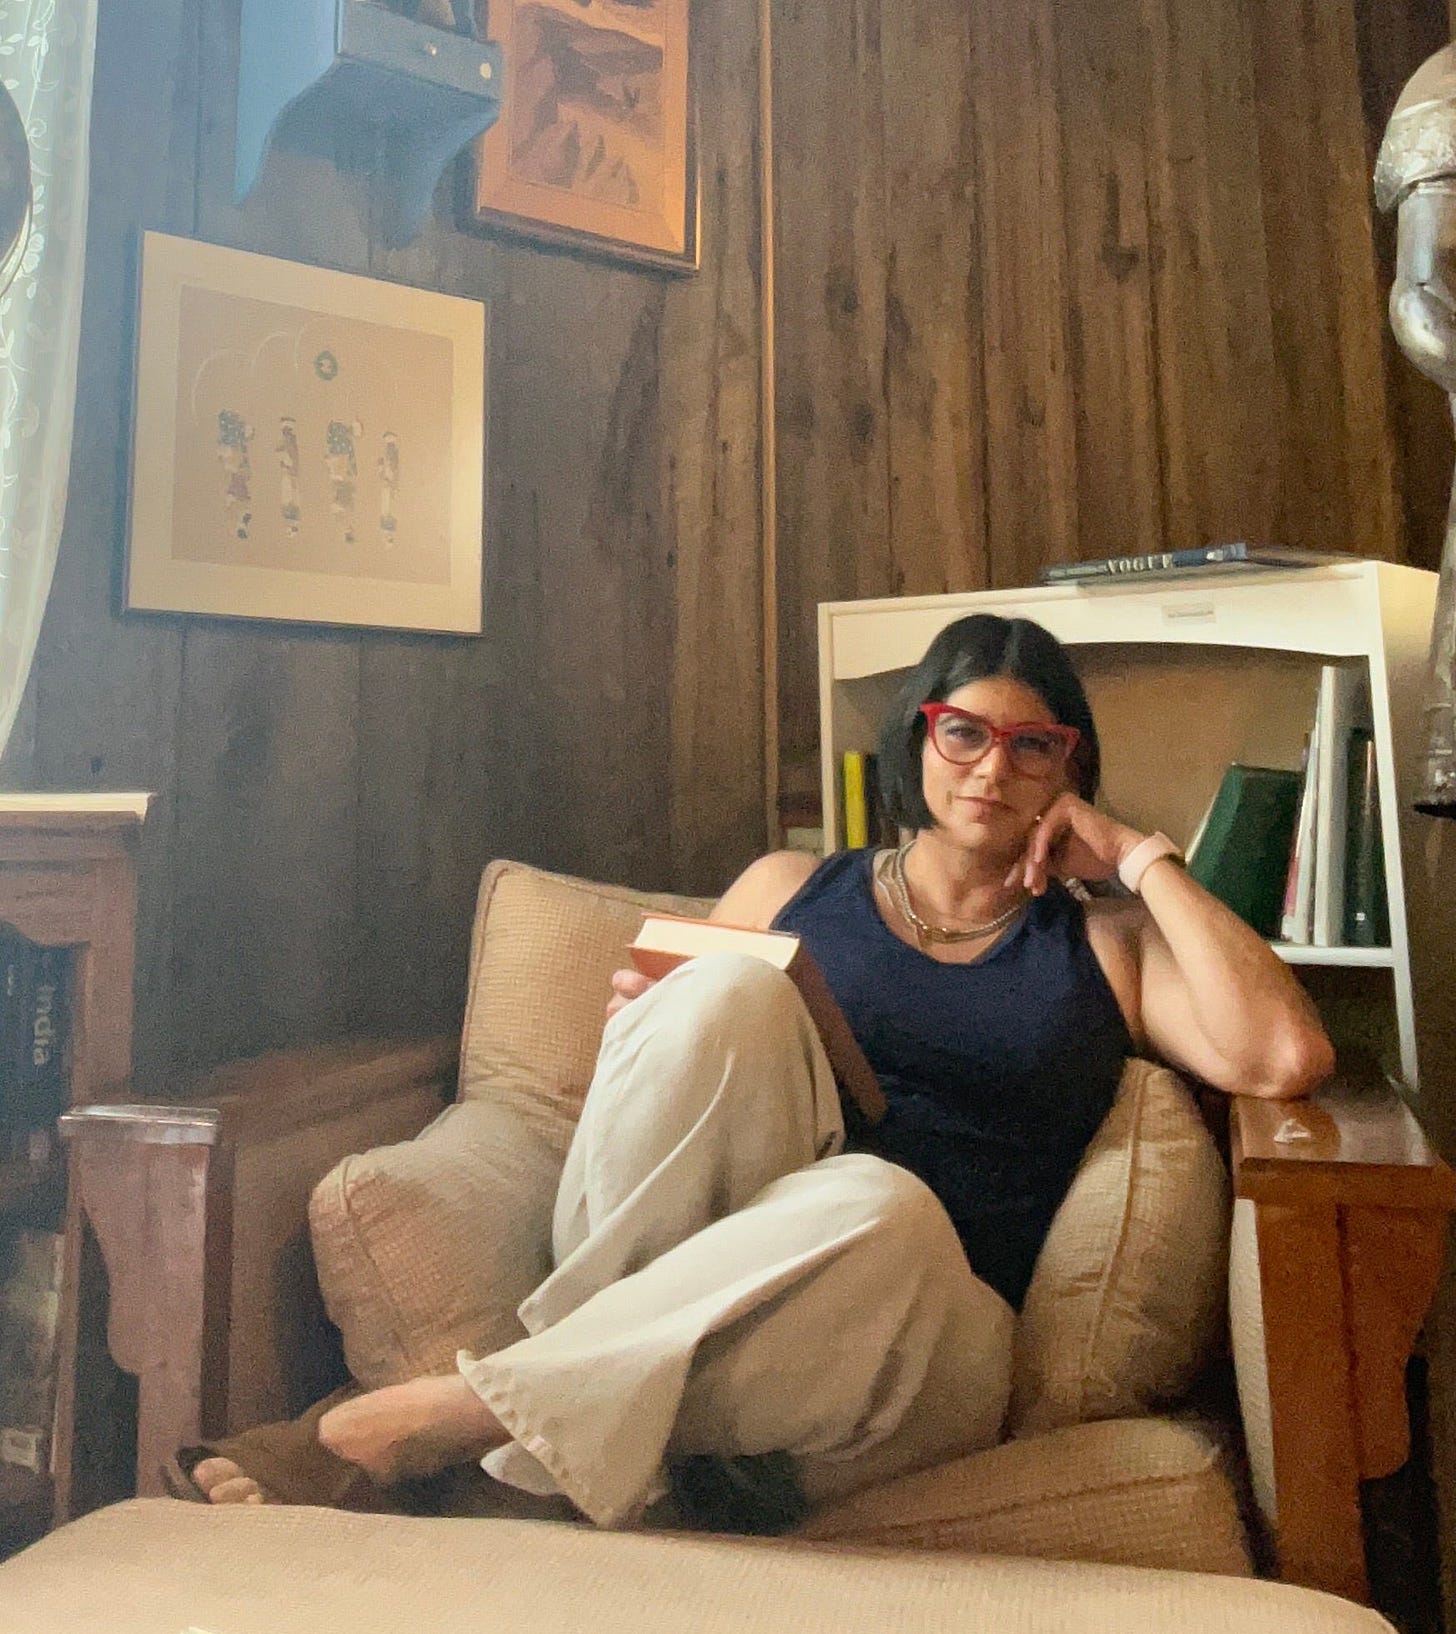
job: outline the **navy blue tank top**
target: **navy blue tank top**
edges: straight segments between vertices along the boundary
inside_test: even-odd
[[[885,1092],[889,1110],[880,1126],[855,1136],[853,1144],[907,1168],[927,1183],[949,1213],[975,1272],[1019,1309],[1039,1250],[1084,1150],[1112,1104],[1125,1060],[1134,1048],[1119,1006],[1087,939],[1083,907],[1055,883],[981,959],[971,964],[942,964],[899,940],[882,920],[873,897],[872,851],[854,849],[829,856],[775,918],[775,927],[797,933],[817,960]]]

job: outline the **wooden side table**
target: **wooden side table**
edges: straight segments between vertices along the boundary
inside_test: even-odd
[[[1234,1347],[1247,1423],[1267,1419],[1268,1446],[1249,1445],[1255,1486],[1285,1580],[1365,1601],[1369,1588],[1360,1501],[1361,1483],[1393,1473],[1411,1452],[1404,1374],[1439,1281],[1445,1252],[1448,1218],[1456,1204],[1456,1176],[1428,1143],[1415,1119],[1387,1084],[1337,1079],[1311,1100],[1284,1102],[1240,1098],[1234,1100],[1231,1133],[1238,1238],[1241,1210],[1252,1227],[1262,1318],[1252,1329],[1239,1323],[1235,1296]]]
[[[123,1095],[130,1078],[136,909],[136,849],[150,797],[143,793],[31,794],[0,793],[0,920],[38,946],[72,949],[71,1020],[67,1050],[68,1098],[71,1105],[83,1105]],[[56,1418],[54,1511],[59,1519],[69,1515],[79,1275],[79,1234],[74,1228],[75,1202],[68,1202],[60,1319]],[[33,1219],[54,1179],[0,1166],[0,1217]]]

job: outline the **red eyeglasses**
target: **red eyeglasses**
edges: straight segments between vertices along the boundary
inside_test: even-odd
[[[1048,779],[1064,767],[1080,741],[1080,732],[1072,726],[1031,722],[999,727],[984,718],[941,701],[922,704],[919,712],[926,718],[931,742],[944,759],[956,765],[974,765],[998,743],[1004,747],[1013,771],[1028,778]]]

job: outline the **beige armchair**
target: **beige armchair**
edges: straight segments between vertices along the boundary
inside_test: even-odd
[[[1403,1370],[1434,1288],[1456,1182],[1391,1096],[1337,1087],[1311,1104],[1234,1103],[1230,1134],[1232,1179],[1190,1096],[1167,1071],[1135,1062],[1053,1228],[1022,1314],[1009,1435],[999,1447],[907,1476],[812,1516],[801,1539],[731,1548],[904,1555],[1017,1556],[1209,1574],[1173,1621],[1200,1626],[1189,1606],[1271,1587],[1213,1581],[1253,1576],[1255,1560],[1284,1580],[1362,1600],[1367,1594],[1359,1483],[1399,1467],[1409,1450]],[[268,1058],[215,1075],[190,1107],[87,1108],[67,1116],[78,1212],[88,1237],[79,1310],[83,1335],[103,1317],[114,1363],[137,1380],[136,1493],[159,1494],[161,1467],[176,1448],[295,1413],[349,1373],[367,1388],[452,1366],[457,1347],[490,1350],[521,1336],[514,1309],[542,1274],[555,1183],[596,1054],[608,981],[646,905],[700,913],[706,906],[493,863],[481,882],[463,1038],[397,1047],[343,1046]],[[74,1403],[77,1431],[57,1484],[73,1515],[123,1493],[94,1457],[94,1370],[80,1370]],[[1231,1336],[1243,1425],[1221,1425],[1193,1407]],[[64,1529],[32,1553],[59,1562],[85,1556],[84,1527],[122,1529],[130,1506]],[[196,1538],[199,1525],[236,1526],[215,1512],[144,1506],[147,1527]],[[595,1550],[541,1527],[506,1553]],[[25,1555],[0,1571],[0,1598],[35,1569]],[[329,1522],[344,1527],[437,1524],[350,1515]],[[1268,1626],[1298,1626],[1297,1595]],[[1259,1627],[1261,1601],[1250,1598],[1244,1626]],[[318,1291],[343,1341],[339,1357]]]

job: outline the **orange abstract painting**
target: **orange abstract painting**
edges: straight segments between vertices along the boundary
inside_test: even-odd
[[[477,220],[555,242],[579,244],[683,269],[697,265],[697,205],[689,63],[689,0],[489,0],[481,5],[480,33],[505,47],[506,79],[502,116],[479,145],[474,204]]]

